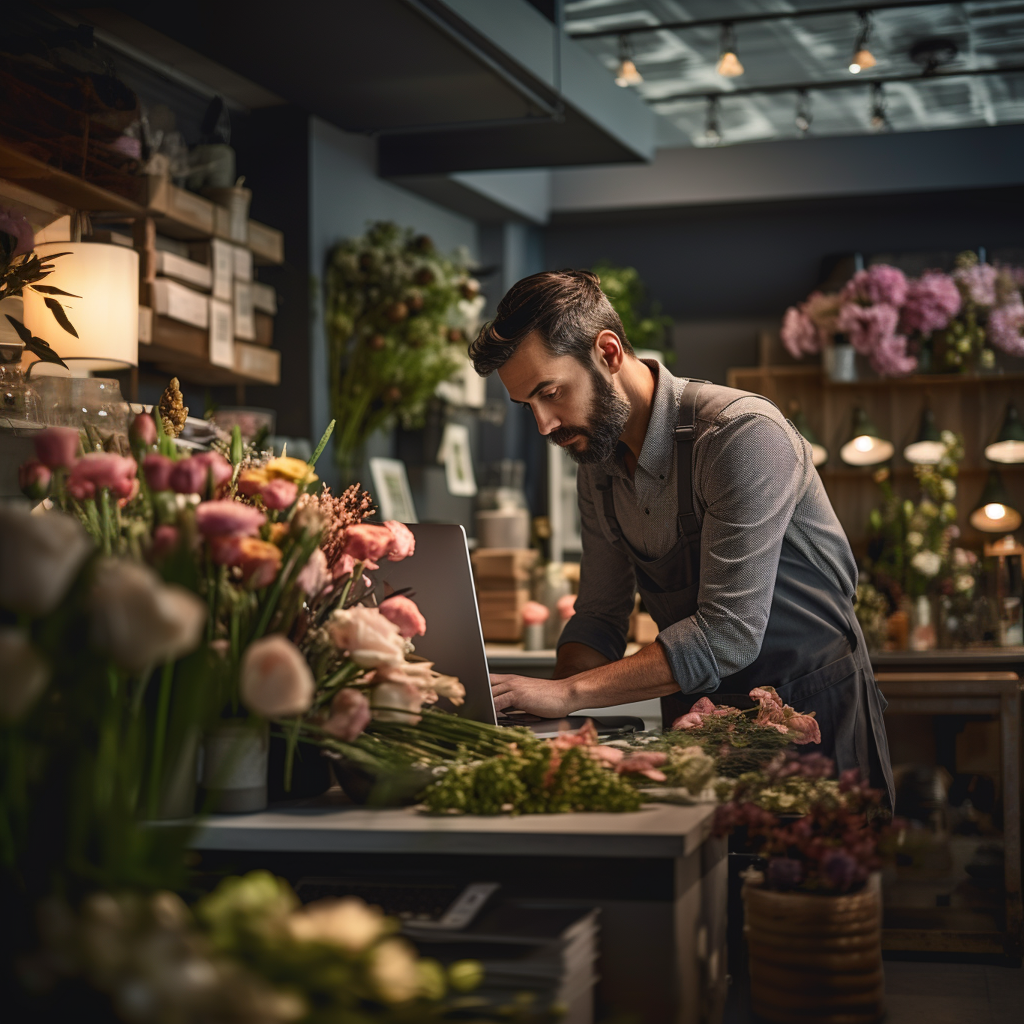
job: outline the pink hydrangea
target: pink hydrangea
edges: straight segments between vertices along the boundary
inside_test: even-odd
[[[883,264],[878,264],[856,272],[843,289],[842,296],[845,301],[857,301],[874,304],[879,303],[897,307],[902,306],[907,297],[908,283],[905,274],[897,268]]]
[[[981,263],[970,266],[960,267],[953,272],[953,277],[966,297],[978,305],[985,306],[993,306],[996,301],[996,284],[998,271],[992,264]]]
[[[901,312],[900,329],[905,334],[918,333],[929,336],[933,331],[944,329],[961,308],[961,295],[953,279],[948,275],[939,271],[927,271],[918,279],[910,282],[906,301]]]
[[[1019,294],[1015,294],[1008,303],[992,310],[989,316],[988,327],[988,339],[997,348],[1013,356],[1024,357],[1024,338],[1021,333],[1024,328],[1024,304]]]
[[[892,305],[880,303],[872,306],[861,306],[854,302],[848,302],[841,307],[837,323],[838,330],[846,334],[856,351],[865,356],[870,356],[882,338],[895,333],[899,315],[898,310]]]
[[[907,339],[904,335],[890,334],[879,339],[878,343],[870,355],[870,361],[874,369],[882,376],[899,376],[911,373],[917,368],[918,362],[917,358],[907,352]]]
[[[780,333],[781,339],[786,349],[794,358],[799,359],[806,354],[812,354],[820,350],[818,331],[813,322],[802,309],[794,306],[788,308],[784,317]]]

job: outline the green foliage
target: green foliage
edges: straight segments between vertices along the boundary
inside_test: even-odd
[[[660,304],[654,301],[648,302],[645,288],[636,269],[631,267],[616,267],[608,263],[600,263],[591,269],[598,275],[602,289],[620,318],[627,337],[635,349],[653,349],[663,353],[666,362],[671,362],[675,355],[667,347],[666,336],[673,319],[662,314]]]
[[[467,314],[459,309],[459,300],[472,300],[479,288],[469,275],[465,256],[440,256],[430,239],[388,222],[372,223],[366,235],[339,243],[329,255],[326,270],[326,324],[329,346],[329,376],[333,414],[339,424],[334,448],[340,465],[349,471],[371,433],[399,421],[406,427],[418,427],[437,385],[454,375],[466,343]]]
[[[647,745],[645,749],[654,750],[663,749],[669,752],[671,764],[673,748],[700,747],[706,755],[714,760],[718,774],[730,777],[736,777],[747,771],[756,771],[793,742],[793,736],[757,724],[749,714],[724,716],[705,716],[702,725],[692,729],[666,731],[659,742]]]

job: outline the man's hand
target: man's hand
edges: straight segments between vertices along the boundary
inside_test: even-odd
[[[495,709],[500,711],[511,708],[545,718],[561,718],[579,709],[573,705],[572,689],[568,681],[530,678],[511,674],[490,674]]]

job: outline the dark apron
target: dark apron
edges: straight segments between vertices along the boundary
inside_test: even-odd
[[[756,686],[773,685],[783,700],[801,713],[815,712],[822,738],[821,745],[802,745],[800,752],[819,751],[835,760],[838,772],[857,767],[877,787],[887,792],[892,807],[894,792],[883,714],[886,703],[874,680],[866,644],[851,601],[788,541],[783,542],[770,614],[760,652],[752,664],[721,680],[713,700],[749,708],[748,691]],[[641,598],[660,630],[697,613],[700,576],[700,528],[693,510],[692,469],[696,396],[706,382],[688,381],[684,387],[676,430],[680,538],[668,553],[656,559],[645,559],[628,544],[617,525],[610,477],[597,489],[602,493],[604,517],[617,543],[631,558]],[[679,693],[661,699],[664,728],[690,709],[702,694]]]

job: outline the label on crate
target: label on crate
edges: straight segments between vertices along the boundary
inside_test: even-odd
[[[210,299],[210,308],[209,361],[214,365],[234,369],[235,359],[231,304],[217,299]]]

